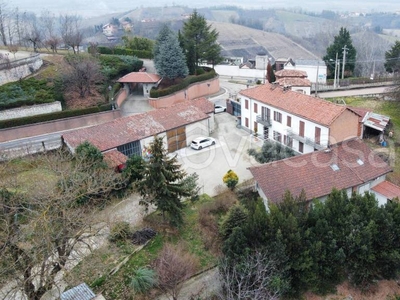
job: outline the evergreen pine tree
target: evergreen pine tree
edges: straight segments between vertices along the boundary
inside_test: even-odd
[[[180,200],[184,197],[192,197],[193,191],[188,189],[188,185],[185,181],[186,176],[186,172],[181,169],[181,165],[178,164],[176,156],[170,158],[164,146],[162,137],[155,136],[153,142],[150,146],[151,158],[146,162],[142,180],[137,183],[138,189],[142,197],[140,204],[147,207],[151,204],[155,205],[163,214],[164,219],[168,216],[172,225],[179,225],[183,222],[182,213],[183,204]]]
[[[154,63],[156,68],[159,75],[163,77],[173,81],[177,78],[181,77],[182,78],[187,76],[189,72],[186,63],[185,54],[184,56],[182,49],[179,44],[178,37],[165,25],[160,32],[154,47]]]
[[[183,29],[181,34],[185,52],[188,67],[191,74],[195,74],[197,66],[203,61],[209,61],[214,65],[223,60],[220,54],[221,49],[219,44],[217,43],[218,33],[215,29],[211,29],[211,25],[207,25],[207,22],[204,16],[199,15],[195,9],[188,21],[184,23]]]
[[[327,49],[327,54],[323,58],[324,61],[328,61],[336,58],[336,53],[338,54],[338,58],[343,64],[344,52],[344,46],[347,49],[345,65],[345,76],[351,76],[354,71],[355,66],[356,54],[356,50],[353,45],[349,31],[346,28],[342,27],[341,28],[338,35],[334,37],[334,41]],[[334,65],[328,63],[329,76],[333,78],[334,72]]]

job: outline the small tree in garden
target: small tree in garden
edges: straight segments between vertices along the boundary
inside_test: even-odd
[[[237,184],[239,180],[238,176],[237,175],[234,171],[230,170],[228,170],[228,172],[224,175],[223,180],[223,181],[227,186],[229,188],[232,190],[234,189]]]
[[[158,287],[175,300],[177,299],[182,286],[181,283],[191,277],[195,272],[199,261],[191,254],[184,250],[185,247],[181,244],[175,246],[167,243],[163,248],[158,257],[155,264],[155,268],[157,275]]]
[[[140,204],[147,207],[151,204],[156,206],[162,212],[164,219],[167,215],[172,225],[178,225],[183,222],[182,213],[183,203],[181,202],[182,198],[186,198],[193,197],[196,186],[193,182],[189,184],[187,175],[178,162],[176,156],[170,158],[167,151],[164,147],[163,138],[155,136],[149,150],[152,155],[149,157],[149,161],[145,163],[143,174],[143,179],[138,181],[136,185],[142,197]]]

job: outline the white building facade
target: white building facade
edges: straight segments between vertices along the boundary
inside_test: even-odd
[[[241,91],[238,96],[241,104],[241,126],[252,134],[256,133],[261,138],[267,140],[273,140],[293,149],[295,151],[302,154],[324,149],[330,145],[357,136],[358,124],[358,116],[342,106],[337,105],[327,101],[292,91],[284,88],[277,85],[263,85],[245,90]]]

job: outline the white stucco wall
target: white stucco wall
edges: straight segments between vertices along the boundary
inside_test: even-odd
[[[293,91],[308,95],[311,95],[311,87],[306,87],[292,86],[291,89]]]
[[[155,83],[144,83],[143,86],[143,94],[145,97],[149,97],[150,96],[150,92],[152,88],[157,86],[157,84]]]
[[[259,80],[262,82],[264,77],[266,76],[266,71],[264,70],[252,69],[240,69],[239,66],[225,65],[218,65],[214,66],[215,71],[220,75],[224,76],[241,77],[250,78],[255,81]],[[211,67],[213,67],[210,65],[205,65]]]
[[[375,196],[378,202],[379,207],[380,206],[384,206],[383,205],[387,204],[388,200],[385,196],[379,193],[372,191],[372,192]]]
[[[281,132],[283,143],[283,135],[288,135],[288,131],[291,130],[298,135],[300,127],[300,121],[305,122],[304,136],[312,140],[315,140],[315,127],[319,127],[321,130],[320,145],[323,147],[327,147],[329,139],[329,128],[291,114],[250,98],[244,96],[240,94],[239,95],[241,106],[241,123],[242,127],[247,128],[252,131],[254,128],[254,124],[257,115],[261,115],[262,107],[266,107],[270,109],[271,113],[270,115],[272,126],[269,127],[269,139],[273,140],[273,131]],[[274,111],[279,111],[282,115],[282,124],[274,120]],[[314,147],[304,143],[303,153],[314,152]],[[293,137],[293,148],[295,151],[299,151],[299,141]],[[257,124],[257,131],[259,135],[263,136],[263,125],[258,123]],[[287,127],[287,116],[291,116],[291,127]],[[249,101],[248,109],[245,108],[245,100]],[[254,103],[257,103],[257,113],[254,112]],[[247,117],[249,121],[249,127],[245,126]]]
[[[6,120],[25,117],[31,116],[51,113],[55,112],[62,111],[62,107],[60,102],[58,101],[52,103],[40,104],[29,106],[22,107],[0,111],[0,120]]]

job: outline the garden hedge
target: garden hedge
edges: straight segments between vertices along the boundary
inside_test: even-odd
[[[39,115],[28,117],[0,121],[0,129],[10,128],[13,127],[33,124],[61,119],[80,116],[95,113],[107,111],[112,109],[111,104],[105,104],[97,106],[81,109],[72,110],[68,110],[46,114]]]
[[[186,78],[180,83],[164,89],[159,90],[154,88],[150,91],[150,97],[153,98],[157,98],[169,95],[184,89],[188,87],[189,85],[194,83],[208,80],[213,78],[217,75],[214,69],[212,69],[209,71],[201,75],[195,76],[189,76]]]

